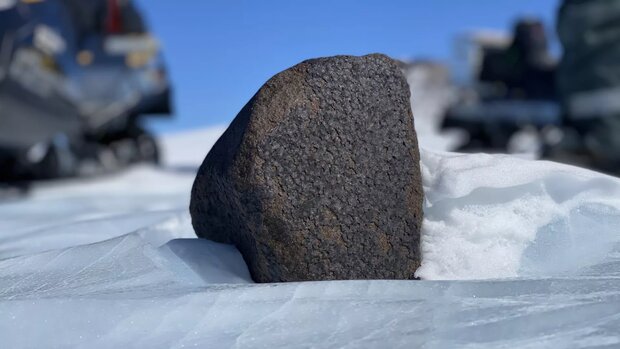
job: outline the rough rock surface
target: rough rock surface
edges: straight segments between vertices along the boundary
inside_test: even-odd
[[[268,81],[240,112],[206,157],[195,180],[190,208],[195,231],[200,237],[236,245],[243,255],[256,282],[350,279],[412,279],[421,262],[419,249],[423,194],[419,163],[419,152],[410,104],[410,93],[406,80],[395,61],[383,55],[374,54],[362,57],[340,56],[308,60],[278,74]]]

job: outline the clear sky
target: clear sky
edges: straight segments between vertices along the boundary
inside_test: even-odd
[[[537,16],[545,20],[551,33],[559,0],[316,0],[310,1],[292,0],[137,0],[156,35],[161,39],[175,89],[176,116],[172,120],[152,123],[159,133],[229,123],[264,82],[276,73],[308,58],[341,54],[360,55],[375,52],[385,53],[395,58],[433,58],[445,61],[451,59],[454,35],[475,28],[509,30],[517,16]]]

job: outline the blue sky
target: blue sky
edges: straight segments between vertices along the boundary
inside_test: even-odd
[[[265,1],[257,0],[138,0],[153,30],[162,42],[176,92],[175,96],[176,114],[174,119],[155,122],[151,125],[158,133],[229,123],[264,82],[276,73],[308,58],[341,54],[360,55],[375,52],[385,53],[396,58],[433,58],[445,61],[451,59],[454,35],[473,28],[510,29],[515,18],[522,15],[543,17],[551,32],[559,0],[314,0],[310,1],[282,0]]]

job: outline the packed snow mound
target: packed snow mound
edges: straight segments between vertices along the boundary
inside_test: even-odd
[[[570,166],[550,162],[526,160],[508,156],[480,154],[468,155],[423,151],[422,156],[424,187],[426,196],[425,213],[422,241],[423,263],[417,274],[424,279],[487,279],[491,278],[567,276],[591,271],[607,263],[617,263],[620,250],[620,234],[617,229],[620,223],[620,180],[594,172]],[[610,268],[606,272],[620,273]]]
[[[207,240],[193,241],[186,239],[173,240],[158,248],[136,234],[129,234],[117,238],[93,244],[74,247],[0,261],[0,284],[10,286],[0,290],[0,299],[13,300],[64,297],[68,294],[79,295],[83,297],[97,297],[120,293],[127,295],[132,293],[141,295],[178,292],[187,288],[218,284],[251,283],[251,277],[239,252],[231,246],[218,244]]]
[[[193,176],[186,174],[182,175],[168,170],[156,170],[150,167],[138,167],[127,172],[103,178],[69,181],[50,186],[46,184],[36,188],[26,199],[0,203],[0,259],[36,253],[97,242],[127,234],[145,228],[150,228],[150,237],[161,236],[166,241],[176,238],[195,237],[189,218],[187,204]],[[164,221],[168,222],[168,229],[153,229]]]
[[[188,211],[190,191],[196,170],[223,128],[164,137],[166,165],[161,168],[139,167],[111,176],[38,186],[28,198],[0,204],[0,337],[5,347],[81,347],[98,348],[123,347],[178,348],[189,346],[254,348],[259,347],[481,347],[620,347],[620,233],[620,180],[566,165],[494,155],[466,155],[422,150],[422,166],[426,199],[422,236],[423,264],[417,273],[426,281],[355,281],[253,285],[243,259],[234,247],[196,239]]]

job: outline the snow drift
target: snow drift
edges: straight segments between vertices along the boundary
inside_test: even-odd
[[[106,178],[72,181],[50,187],[41,185],[28,199],[0,204],[0,336],[5,347],[138,347],[171,348],[188,346],[249,347],[467,347],[583,347],[620,345],[620,235],[617,231],[620,221],[620,180],[569,166],[504,156],[470,155],[423,151],[422,162],[426,199],[422,246],[424,261],[417,274],[427,281],[355,281],[261,285],[252,284],[240,254],[232,247],[194,239],[187,208],[194,172],[222,128],[164,138],[168,165],[161,169],[144,167]]]
[[[427,279],[482,279],[526,276],[534,277],[566,276],[591,272],[593,268],[616,260],[615,256],[620,250],[620,180],[583,169],[547,162],[525,160],[508,156],[479,154],[473,155],[434,153],[425,151],[422,159],[426,201],[422,244],[424,261],[417,275]]]

